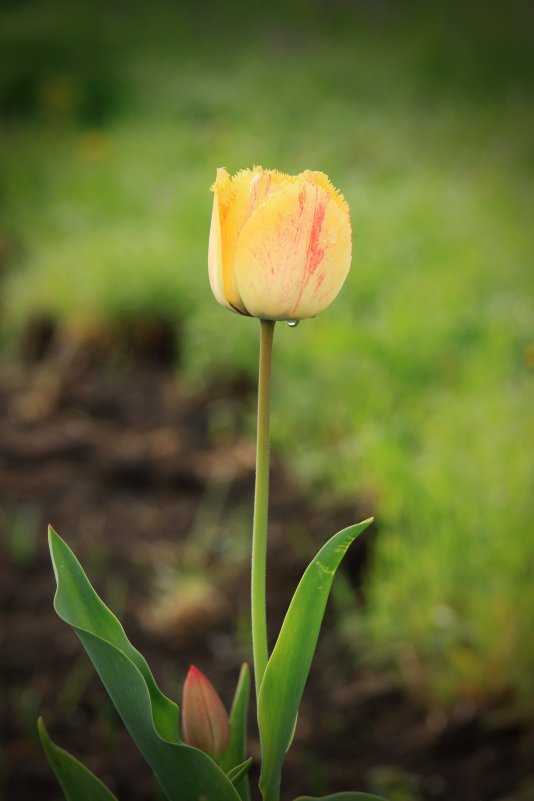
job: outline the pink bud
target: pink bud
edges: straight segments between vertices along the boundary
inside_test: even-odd
[[[218,694],[206,676],[194,666],[190,666],[183,688],[182,707],[182,730],[184,739],[187,744],[203,751],[214,758],[220,757],[228,747],[230,739],[230,727],[227,713]]]

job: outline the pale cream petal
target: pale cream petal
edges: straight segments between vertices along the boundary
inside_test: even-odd
[[[312,317],[328,306],[339,292],[349,270],[351,257],[351,231],[349,214],[331,193],[314,181],[306,180],[292,180],[280,184],[274,192],[250,214],[238,235],[234,259],[234,274],[240,298],[250,314],[260,318],[280,320]]]
[[[227,300],[224,290],[223,265],[220,218],[219,211],[219,196],[217,191],[214,191],[214,196],[209,240],[208,257],[209,279],[211,288],[214,295],[219,304],[231,308],[230,304]]]

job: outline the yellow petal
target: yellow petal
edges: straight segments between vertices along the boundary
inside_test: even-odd
[[[324,189],[338,205],[340,209],[348,214],[349,212],[349,207],[347,202],[341,192],[335,188],[326,174],[319,171],[306,170],[298,175],[295,180],[298,181],[306,180],[311,182]]]
[[[223,284],[223,290],[228,305],[243,313],[247,312],[240,296],[235,276],[234,261],[237,244],[242,228],[257,206],[261,205],[284,179],[280,173],[265,170],[261,167],[254,167],[253,170],[242,170],[231,178],[225,170],[219,170],[213,190],[219,199],[219,218],[220,222]]]
[[[294,179],[285,180],[263,203],[254,209],[238,233],[233,264],[234,277],[241,302],[252,316],[273,320],[300,319],[314,316],[331,303],[341,288],[350,267],[351,253],[351,235],[350,220],[345,203],[329,184],[330,189],[322,185],[321,180],[309,180],[310,174],[304,173]]]

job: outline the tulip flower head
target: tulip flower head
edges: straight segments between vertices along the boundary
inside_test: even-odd
[[[230,727],[228,715],[219,696],[213,686],[204,674],[194,666],[190,666],[183,688],[182,707],[182,733],[186,743],[203,751],[215,759],[223,755],[229,744],[230,738]]]
[[[351,228],[348,204],[323,173],[307,170],[296,176],[290,176],[277,171],[255,167],[230,176],[225,169],[219,169],[213,186],[214,198],[209,247],[209,274],[212,291],[220,304],[238,313],[270,320],[299,320],[315,316],[332,302],[340,290],[349,271],[351,259]]]

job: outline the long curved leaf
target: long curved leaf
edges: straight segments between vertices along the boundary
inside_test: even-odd
[[[322,619],[335,573],[349,546],[372,522],[372,518],[351,526],[337,533],[323,546],[306,570],[293,597],[265,672],[259,693],[258,714],[262,751],[262,768],[260,787],[265,799],[277,798],[283,760],[292,735],[295,721],[316,646]]]
[[[83,765],[66,751],[58,746],[50,739],[42,718],[38,722],[38,730],[40,739],[47,758],[63,790],[67,801],[117,801],[116,796],[111,793],[100,780]]]
[[[156,684],[147,662],[140,652],[130,643],[120,622],[101,600],[90,583],[82,567],[64,540],[50,527],[49,532],[49,545],[57,586],[54,602],[55,611],[63,621],[80,631],[90,633],[110,643],[133,663],[140,672],[149,691],[155,726],[161,737],[172,742],[179,742],[179,709],[177,705],[162,694]]]
[[[223,771],[206,754],[177,740],[178,708],[161,694],[143,657],[129,643],[118,621],[99,599],[72,552],[56,533],[50,529],[50,548],[58,586],[54,605],[60,617],[73,627],[90,657],[125,725],[159,782],[170,801],[197,801],[200,797],[207,801],[240,801],[239,795]],[[177,717],[172,721],[171,714]]]

